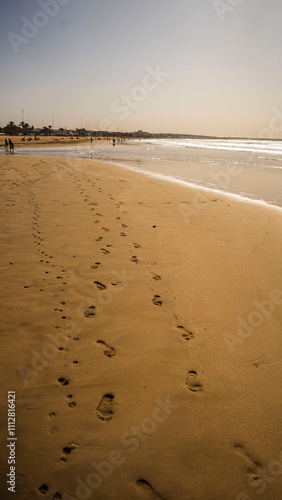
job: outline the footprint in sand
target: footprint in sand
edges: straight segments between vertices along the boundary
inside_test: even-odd
[[[63,450],[62,449],[64,455],[69,455],[75,448],[74,444],[73,446],[72,444],[70,447],[64,447]]]
[[[100,237],[95,238],[95,241],[99,242],[100,241],[104,238],[100,236]]]
[[[244,461],[247,467],[246,472],[250,486],[254,486],[257,487],[261,486],[261,491],[257,490],[257,495],[263,492],[265,487],[264,478],[264,474],[265,472],[262,465],[259,461],[253,459],[250,455],[241,444],[236,443],[233,447],[235,453],[240,456]]]
[[[132,256],[130,260],[131,262],[138,263],[138,260],[136,256]]]
[[[46,484],[42,484],[39,488],[39,492],[44,495],[47,493],[49,488],[48,487]]]
[[[65,379],[61,377],[61,378],[58,379],[58,381],[61,385],[65,386],[69,384],[69,382]]]
[[[103,248],[100,249],[105,255],[111,253],[109,251]]]
[[[97,281],[95,281],[94,284],[96,284],[96,285],[99,290],[105,290],[106,288],[106,286],[101,283]]]
[[[96,410],[96,414],[98,419],[104,421],[109,421],[111,420],[113,415],[112,406],[112,402],[114,398],[115,397],[111,394],[105,394],[102,398]]]
[[[136,243],[133,243],[134,248],[136,248],[136,249],[141,247],[141,245]]]
[[[136,485],[145,492],[150,494],[151,498],[162,500],[165,500],[164,497],[159,494],[152,486],[149,482],[143,479],[138,479],[140,480],[136,481]]]
[[[160,280],[161,280],[161,276],[157,275],[158,274],[154,274],[153,273],[152,278],[157,281]]]
[[[159,295],[155,295],[152,300],[153,304],[158,306],[162,306],[162,304],[161,297]]]
[[[126,234],[122,232],[121,231],[120,236],[125,237],[126,235]]]
[[[96,269],[102,264],[100,262],[97,262],[89,267],[92,269]]]
[[[189,371],[188,374],[186,382],[186,384],[189,390],[193,392],[203,392],[203,386],[197,380],[197,372],[195,371]]]
[[[103,352],[105,356],[111,358],[111,357],[115,356],[116,352],[115,349],[110,346],[103,341],[99,340],[96,343],[105,347],[105,350]]]
[[[109,229],[107,228],[102,227],[102,230],[106,231],[104,232],[109,232]]]
[[[75,447],[73,444],[72,446],[68,447],[64,447],[62,451],[65,456],[69,455]],[[67,460],[63,457],[62,456],[59,460],[60,463],[65,463],[66,461]]]
[[[233,446],[234,452],[239,455],[243,458],[245,462],[256,467],[262,467],[262,464],[258,461],[253,459],[249,453],[245,450],[244,446],[238,443],[235,443]]]
[[[182,333],[182,337],[186,340],[189,340],[194,338],[194,334],[186,329],[185,327],[181,326],[177,326],[177,328],[183,332],[185,333]]]
[[[92,306],[88,307],[86,311],[83,313],[86,318],[93,318],[95,315],[95,306]]]

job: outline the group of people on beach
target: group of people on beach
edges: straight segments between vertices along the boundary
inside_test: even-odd
[[[9,152],[8,151],[10,150],[10,153],[14,153],[14,144],[9,137],[9,140],[5,139],[5,151]]]

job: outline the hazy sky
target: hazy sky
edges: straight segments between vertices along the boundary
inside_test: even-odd
[[[11,120],[18,124],[21,120],[23,107],[25,121],[36,126],[51,125],[53,113],[56,127],[76,128],[82,125],[90,129],[137,130],[229,136],[264,136],[282,137],[282,2],[277,0],[42,0],[0,0],[1,13],[0,64],[1,73],[0,118],[1,127]]]

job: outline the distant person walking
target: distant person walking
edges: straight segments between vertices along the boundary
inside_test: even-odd
[[[9,144],[7,139],[5,139],[5,151],[8,151],[8,148]]]
[[[12,139],[9,139],[10,153],[14,153],[14,143],[10,140]]]

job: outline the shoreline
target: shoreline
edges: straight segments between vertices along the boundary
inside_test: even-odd
[[[64,156],[58,156],[52,157],[35,155],[37,156],[30,155],[31,158],[48,158],[70,160],[78,161],[77,160],[96,162],[94,163],[104,163],[126,169],[133,172],[157,179],[185,186],[198,192],[200,191],[210,193],[212,193],[236,200],[240,202],[256,204],[282,211],[282,206],[260,199],[249,198],[248,195],[239,194],[204,186],[175,177],[170,174],[165,174],[154,172],[147,170],[141,170],[134,166],[127,165],[126,163],[122,163],[118,161],[105,160],[101,160],[93,158],[71,158]],[[23,155],[24,158],[30,156],[28,155]],[[20,153],[17,154],[21,157]]]
[[[175,152],[172,148],[160,148],[160,154],[150,151],[155,146],[138,146],[138,141],[132,150],[132,144],[117,145],[114,149],[108,142],[101,142],[97,148],[97,141],[94,146],[86,145],[81,146],[77,145],[61,148],[36,148],[32,150],[26,149],[19,150],[16,154],[27,155],[53,156],[54,158],[63,157],[104,160],[124,165],[133,169],[156,173],[162,176],[179,180],[204,189],[211,189],[215,193],[222,192],[231,193],[242,198],[261,201],[273,206],[282,206],[282,196],[279,187],[281,183],[281,163],[277,160],[268,168],[264,160],[243,152],[232,152],[228,154],[211,150],[203,156],[196,148],[186,155],[185,148],[180,148],[179,155],[174,156]]]
[[[166,499],[228,500],[255,499],[260,491],[262,500],[281,498],[281,477],[271,472],[281,463],[282,431],[279,419],[282,409],[280,382],[282,374],[281,357],[282,290],[281,286],[282,242],[281,215],[273,206],[238,201],[223,193],[208,192],[193,205],[194,190],[186,184],[146,174],[116,163],[91,160],[21,156],[0,156],[1,194],[0,252],[2,259],[2,337],[1,363],[6,375],[1,391],[2,401],[6,401],[7,390],[16,390],[17,436],[17,499],[36,500],[42,492],[51,498],[69,495],[78,500],[82,498],[137,500],[150,494]],[[7,410],[4,402],[1,408],[0,426],[6,436]],[[7,461],[3,452],[0,469],[6,471]],[[0,494],[6,499],[5,485],[0,485]],[[264,469],[274,481],[265,482]]]

